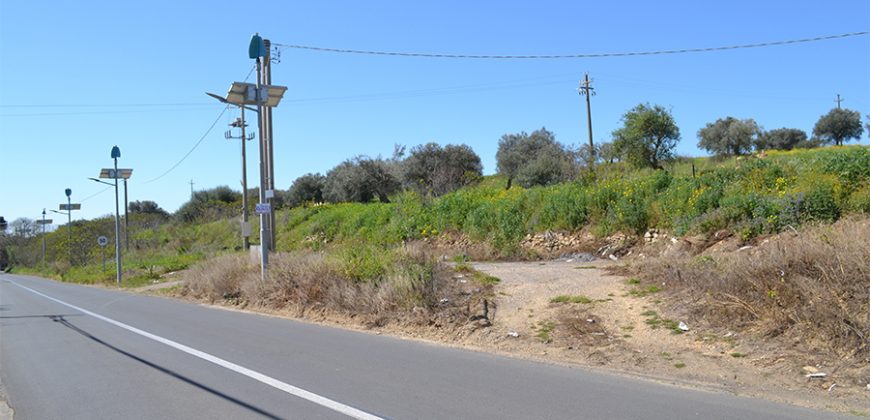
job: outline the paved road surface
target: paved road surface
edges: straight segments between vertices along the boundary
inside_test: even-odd
[[[810,419],[841,418],[833,414],[718,393],[695,391],[583,369],[550,365],[274,318],[209,308],[177,301],[60,283],[31,277],[0,274],[0,379],[17,419],[144,419],[173,418],[198,419],[289,418],[297,419],[383,418],[480,419]]]

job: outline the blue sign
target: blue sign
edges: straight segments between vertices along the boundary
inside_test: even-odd
[[[271,212],[271,207],[270,203],[259,203],[255,205],[255,213],[259,215],[272,213]]]

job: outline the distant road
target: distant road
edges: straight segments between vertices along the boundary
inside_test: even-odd
[[[545,364],[275,318],[205,307],[164,298],[137,295],[6,274],[0,276],[0,379],[17,419],[241,419],[252,418],[327,419],[337,418],[450,419],[819,419],[849,417],[719,393],[696,391],[582,369]]]

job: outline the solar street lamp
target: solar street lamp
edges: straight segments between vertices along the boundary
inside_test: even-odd
[[[115,222],[115,242],[116,264],[116,282],[120,285],[122,277],[122,268],[120,242],[120,225],[118,179],[126,179],[130,177],[132,173],[132,169],[119,169],[117,165],[117,161],[121,154],[118,146],[114,146],[111,151],[111,157],[114,162],[114,168],[103,168],[100,173],[100,178],[114,179],[114,183],[112,184],[101,181],[96,181],[114,186],[115,190],[115,203],[116,207]],[[125,213],[126,216],[126,208]]]
[[[264,85],[260,84],[261,60],[264,60],[265,50],[262,38],[256,35],[252,38],[249,53],[250,58],[255,59],[258,73],[257,83],[233,82],[224,98],[211,93],[207,94],[223,103],[232,104],[258,113],[258,123],[260,158],[260,173],[259,202],[255,207],[255,211],[260,217],[261,277],[264,281],[268,264],[268,254],[271,243],[270,215],[272,211],[267,192],[268,184],[267,180],[272,176],[271,167],[266,164],[268,156],[266,151],[270,148],[271,134],[264,136],[264,128],[262,122],[263,111],[261,112],[264,107],[277,107],[287,90],[286,86]],[[256,109],[246,106],[255,105]]]

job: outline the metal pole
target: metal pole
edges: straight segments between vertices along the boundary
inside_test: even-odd
[[[116,282],[120,286],[122,273],[121,258],[120,236],[119,205],[118,172],[117,158],[114,158],[114,180],[116,209],[115,224],[115,239],[116,261]]]
[[[245,107],[240,105],[241,115],[241,147],[242,169],[242,202],[243,210],[242,214],[243,218],[243,230],[242,234],[243,238],[243,249],[248,250],[250,245],[249,242],[249,237],[246,235],[245,228],[249,226],[248,221],[248,209],[246,169],[246,136]]]
[[[67,211],[68,217],[68,244],[69,262],[71,267],[73,264],[72,250],[71,219],[71,210],[72,212],[71,203],[71,195],[68,195],[68,207]]]
[[[268,189],[274,193],[275,189],[275,183],[273,137],[272,114],[272,107],[267,107],[264,109],[265,115],[267,143],[268,167],[268,172],[267,177]],[[270,40],[264,38],[265,54],[264,73],[263,78],[266,86],[271,86],[271,45]],[[275,215],[274,208],[269,214],[270,244],[270,250],[274,250],[276,246],[276,238]],[[271,197],[269,200],[270,204],[275,200]]]
[[[43,209],[42,214],[42,257],[43,265],[45,265],[46,261],[46,235],[45,237],[46,231],[45,233],[46,227],[45,229],[46,223],[45,225],[46,218],[45,220],[46,211],[47,210]]]
[[[128,222],[128,210],[127,179],[125,178],[123,179],[124,187],[125,204],[124,227],[125,251],[129,252],[129,245]]]
[[[260,174],[259,203],[266,203],[265,192],[267,186],[266,177],[266,151],[265,136],[263,136],[264,125],[263,122],[263,107],[260,98],[260,92],[262,69],[261,61],[262,57],[258,57],[256,61],[257,78],[256,87],[256,98],[258,113],[259,145],[260,153]],[[269,246],[270,242],[270,234],[268,225],[268,216],[261,213],[259,218],[260,224],[261,271],[261,280],[265,281],[267,271]]]

